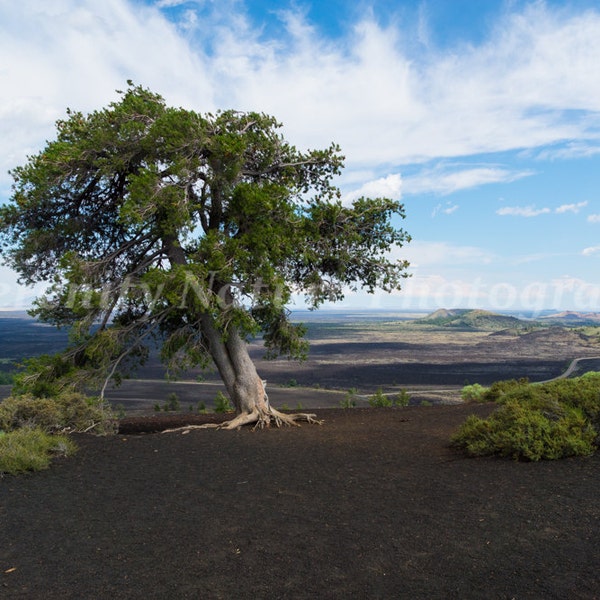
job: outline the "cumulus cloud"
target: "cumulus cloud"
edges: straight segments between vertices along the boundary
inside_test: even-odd
[[[591,223],[600,223],[600,214],[592,214],[587,217],[587,221]]]
[[[543,214],[547,214],[553,212],[548,208],[537,208],[533,206],[520,207],[516,206],[517,207],[504,207],[497,210],[496,213],[501,216],[506,216],[535,217]]]
[[[368,197],[383,197],[390,198],[394,200],[399,200],[401,196],[402,184],[402,179],[400,174],[391,174],[387,176],[367,182],[358,189],[344,195],[343,200],[344,204],[349,204],[353,201],[363,196]]]

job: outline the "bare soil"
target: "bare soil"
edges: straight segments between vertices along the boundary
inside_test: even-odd
[[[74,458],[58,460],[49,471],[0,481],[0,597],[8,600],[175,598],[232,599],[396,598],[417,599],[599,599],[600,456],[554,462],[520,463],[502,459],[467,459],[448,446],[448,438],[469,413],[488,415],[492,405],[460,405],[385,409],[325,409],[318,411],[324,425],[260,431],[193,430],[189,435],[134,432],[162,429],[182,417],[156,417],[124,421],[121,435],[106,438],[78,435],[79,452]],[[194,419],[218,419],[213,415]]]
[[[383,324],[381,328],[330,328],[313,334],[311,355],[306,363],[262,362],[258,345],[251,348],[275,406],[315,408],[324,425],[284,429],[225,431],[195,430],[186,435],[160,431],[192,422],[216,422],[226,417],[187,413],[187,404],[214,397],[221,384],[213,377],[203,382],[166,383],[150,363],[139,379],[111,392],[111,399],[128,410],[117,437],[76,436],[81,451],[73,458],[57,460],[50,470],[22,477],[0,479],[0,598],[7,599],[271,599],[405,598],[410,599],[600,599],[600,456],[541,463],[519,463],[502,459],[467,459],[449,446],[449,438],[468,414],[489,415],[494,406],[457,404],[462,385],[520,376],[542,381],[561,374],[575,357],[599,355],[597,341],[579,332],[547,329],[526,334],[424,330]],[[413,406],[391,409],[337,408],[349,387],[358,389],[360,407],[379,386],[388,392],[408,389]],[[155,413],[151,406],[176,390],[186,413]],[[580,368],[600,368],[593,362],[580,364]],[[445,404],[416,406],[424,400]]]

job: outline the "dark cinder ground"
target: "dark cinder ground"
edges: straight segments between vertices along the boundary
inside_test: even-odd
[[[489,404],[380,409],[316,410],[324,425],[259,431],[194,430],[188,434],[135,433],[178,424],[182,417],[166,415],[123,421],[121,434],[110,438],[78,436],[79,452],[74,458],[58,460],[49,471],[0,481],[0,597],[4,599],[233,599],[396,598],[419,599],[600,599],[600,478],[600,456],[554,462],[520,463],[502,459],[467,459],[450,448],[447,439],[469,413],[489,414]],[[217,419],[216,415],[198,416],[197,420]]]

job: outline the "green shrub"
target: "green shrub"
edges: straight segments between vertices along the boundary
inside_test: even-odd
[[[369,398],[369,405],[372,407],[382,407],[405,406],[409,405],[410,397],[407,391],[403,389],[400,393],[393,397],[384,393],[381,387],[376,392],[376,393]]]
[[[486,390],[482,398],[483,401],[497,402],[502,397],[510,393],[518,393],[529,386],[529,380],[526,378],[522,378],[518,380],[513,379],[495,382]]]
[[[61,455],[66,456],[73,454],[77,449],[75,444],[68,437],[59,435],[51,435],[38,428],[31,429],[27,428],[22,428],[0,435],[0,474],[16,474],[44,469],[48,467],[53,456]]]
[[[381,387],[376,391],[376,393],[369,398],[369,405],[372,407],[389,407],[393,406],[393,400],[384,393]]]
[[[229,398],[224,395],[221,391],[218,391],[215,400],[215,407],[214,409],[216,413],[224,413],[233,412],[233,407],[231,406]]]
[[[594,452],[600,441],[600,374],[588,374],[579,378],[557,380],[542,384],[530,384],[522,380],[518,381],[500,382],[491,386],[490,390],[500,404],[499,408],[486,419],[470,416],[452,438],[452,444],[463,449],[470,455],[478,456],[496,454],[524,460],[556,459],[571,456],[588,455]]]
[[[180,403],[178,395],[174,392],[169,394],[166,402],[163,407],[163,411],[176,411],[180,410]]]
[[[204,402],[202,401],[198,401],[196,405],[190,405],[189,409],[191,413],[195,411],[202,414],[207,412],[206,406]]]
[[[410,396],[408,392],[406,390],[402,389],[396,396],[393,401],[395,406],[400,406],[404,407],[409,405],[410,400]]]
[[[10,372],[6,372],[0,371],[0,385],[12,385],[14,382],[14,373]]]
[[[345,409],[352,408],[356,407],[357,402],[356,401],[357,392],[356,388],[353,388],[348,391],[343,399],[339,403],[340,407]]]
[[[32,429],[37,428],[47,432],[62,431],[92,431],[98,434],[107,434],[114,433],[117,427],[116,420],[110,410],[98,401],[75,392],[64,392],[52,398],[38,398],[30,394],[9,397],[0,403],[0,429],[8,431],[24,428]]]
[[[476,383],[476,384],[467,385],[462,388],[461,395],[462,400],[467,402],[482,401],[486,398],[484,396],[486,389],[481,385]]]

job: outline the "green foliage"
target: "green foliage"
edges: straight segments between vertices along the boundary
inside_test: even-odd
[[[15,475],[29,471],[35,471],[47,468],[53,456],[68,456],[73,454],[77,448],[73,441],[66,436],[60,435],[51,435],[39,428],[22,428],[0,435],[0,475],[5,474]]]
[[[178,396],[176,392],[171,392],[168,396],[166,401],[162,405],[158,402],[153,405],[155,412],[161,412],[159,411],[170,412],[176,412],[180,410],[181,406],[180,401]]]
[[[406,390],[402,389],[397,395],[394,399],[394,405],[396,406],[400,406],[405,407],[409,405],[410,399],[410,395]]]
[[[14,382],[15,373],[9,372],[0,371],[0,385],[12,385]]]
[[[180,410],[180,403],[178,395],[174,392],[169,394],[163,410],[168,411],[176,411]]]
[[[403,205],[388,198],[358,199],[350,206],[343,204],[333,178],[340,174],[344,162],[337,144],[322,150],[299,151],[280,135],[281,124],[271,116],[256,112],[225,111],[202,115],[190,110],[168,107],[161,96],[130,82],[117,101],[89,114],[68,110],[65,118],[57,122],[56,138],[10,173],[14,180],[12,199],[0,208],[0,252],[5,263],[16,271],[25,283],[49,282],[47,293],[36,301],[32,314],[43,322],[71,328],[71,347],[59,358],[40,358],[17,383],[18,392],[51,398],[65,389],[85,390],[82,372],[102,385],[107,375],[117,379],[147,357],[148,347],[157,343],[170,372],[228,359],[222,345],[235,338],[246,340],[261,334],[270,359],[280,355],[300,359],[306,356],[305,326],[291,323],[285,306],[294,292],[304,293],[311,307],[343,298],[346,290],[398,290],[407,274],[407,261],[389,259],[389,247],[400,247],[411,239],[396,223],[405,217]],[[221,372],[232,372],[233,364],[218,365]]]
[[[489,392],[501,405],[486,420],[471,415],[451,439],[454,446],[464,449],[469,455],[478,456],[496,454],[524,460],[556,459],[571,456],[588,455],[594,452],[600,441],[600,373],[593,373],[574,379],[563,379],[541,384],[529,384],[523,380],[504,382],[491,386]]]
[[[495,382],[486,390],[481,399],[483,401],[495,402],[503,397],[513,393],[520,394],[521,392],[529,387],[529,380],[526,378],[522,378],[518,380],[513,379]]]
[[[191,404],[189,408],[190,412],[197,412],[201,414],[207,413],[207,409],[205,404],[203,401],[199,401],[195,406]]]
[[[101,435],[114,433],[117,427],[116,420],[109,408],[95,400],[74,392],[64,392],[52,398],[38,398],[30,394],[11,396],[0,403],[0,429],[10,431],[22,428],[37,428],[46,432],[67,431],[76,432],[89,431]]]
[[[70,358],[62,355],[44,355],[27,359],[23,362],[22,369],[15,377],[12,393],[16,395],[30,394],[38,398],[56,397],[67,387],[75,387],[76,383],[77,373],[74,363]]]
[[[340,407],[345,409],[350,408],[356,407],[357,403],[357,396],[358,390],[355,388],[351,388],[346,394],[344,398],[340,402]]]
[[[378,388],[375,394],[370,397],[368,402],[371,407],[389,407],[393,406],[393,400],[389,397],[383,392],[382,388]]]
[[[403,407],[409,405],[410,397],[406,390],[402,390],[398,395],[394,396],[388,395],[383,392],[382,388],[379,388],[369,399],[369,405],[372,407],[386,407],[401,406]]]
[[[215,397],[215,407],[214,409],[216,413],[226,413],[233,412],[234,408],[231,406],[229,398],[224,395],[220,390]]]
[[[476,384],[467,385],[463,387],[461,393],[461,397],[463,401],[472,402],[478,402],[484,400],[484,394],[486,390],[482,385],[476,383]]]

